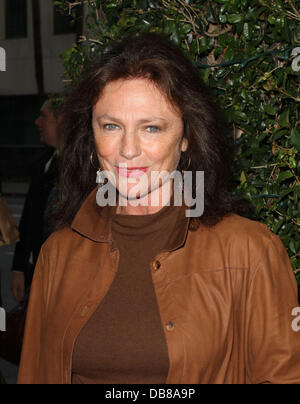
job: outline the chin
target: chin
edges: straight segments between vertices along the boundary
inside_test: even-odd
[[[117,189],[121,197],[127,199],[127,200],[131,200],[133,201],[137,199],[141,199],[149,195],[150,191],[148,190],[142,190],[142,192],[141,193],[138,189],[136,193],[132,190],[135,188],[129,188],[129,186],[127,190],[119,187]],[[125,192],[127,191],[127,193]]]

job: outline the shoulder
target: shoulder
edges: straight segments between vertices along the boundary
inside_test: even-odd
[[[220,266],[225,264],[230,267],[254,269],[270,255],[278,256],[278,254],[286,256],[286,251],[279,237],[272,233],[265,224],[233,214],[225,217],[214,226],[209,226],[201,225],[198,230],[190,235],[191,244],[195,247],[202,246],[198,251],[205,251],[205,255],[208,261],[215,262],[216,266]]]
[[[66,227],[53,233],[52,233],[42,246],[40,254],[41,258],[48,267],[54,269],[63,262],[66,262],[76,255],[76,251],[77,252],[81,250],[82,237],[80,237],[77,233],[73,231],[71,227]]]
[[[268,243],[272,240],[277,237],[272,233],[266,225],[257,221],[248,219],[244,217],[240,216],[236,214],[233,214],[226,216],[222,219],[215,225],[211,226],[201,225],[199,229],[198,235],[203,237],[203,234],[210,236],[216,237],[220,240],[224,239],[229,240],[243,242],[251,240],[249,239],[258,240],[264,243]]]
[[[99,251],[102,251],[101,244],[106,245],[106,243],[98,243],[84,236],[75,230],[70,226],[59,230],[51,234],[42,247],[42,251],[44,258],[49,260],[52,267],[59,265],[66,265],[70,262],[75,260],[83,262],[97,262],[99,260],[98,255]]]
[[[215,228],[215,232],[221,237],[225,237],[233,241],[237,244],[248,248],[250,252],[254,253],[256,252],[265,255],[269,251],[274,251],[286,254],[285,248],[280,238],[276,235],[263,223],[245,218],[235,214],[233,214],[223,219]]]
[[[59,230],[51,234],[47,240],[45,242],[42,247],[42,251],[44,255],[51,254],[49,253],[53,254],[56,251],[60,251],[70,248],[79,237],[77,233],[73,231],[71,227],[66,227],[64,228]]]
[[[41,268],[43,278],[48,285],[53,285],[54,279],[58,280],[61,278],[71,262],[76,260],[76,256],[80,253],[82,244],[82,238],[75,232],[69,226],[51,234],[42,246],[39,257],[37,266]]]
[[[53,154],[55,150],[51,147],[43,147],[43,148],[37,151],[32,160],[29,166],[29,169],[30,175],[33,179],[34,178],[44,171],[45,166]]]
[[[244,217],[234,214],[232,214],[223,218],[218,224],[213,227],[213,231],[217,234],[222,235],[226,237],[235,238],[239,240],[259,239],[261,243],[264,242],[268,243],[276,236],[272,233],[266,225],[260,222],[253,220],[248,219]]]

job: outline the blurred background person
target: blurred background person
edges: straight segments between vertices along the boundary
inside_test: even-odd
[[[5,200],[2,196],[2,182],[3,174],[0,168],[0,247],[7,245],[13,244],[19,241],[19,233],[12,213],[7,204]],[[1,272],[0,275],[0,307],[2,307],[1,284]]]
[[[47,146],[38,160],[33,164],[31,174],[29,190],[26,199],[19,227],[20,237],[20,242],[16,244],[12,267],[13,274],[12,283],[12,292],[15,300],[19,302],[24,298],[26,289],[30,286],[32,280],[34,268],[42,245],[51,232],[48,221],[49,219],[50,205],[53,201],[55,192],[55,185],[58,169],[59,153],[63,146],[63,136],[59,128],[60,124],[59,112],[55,107],[55,96],[50,96],[41,108],[39,117],[36,119],[35,123],[40,132],[40,141]]]
[[[6,202],[2,196],[2,182],[3,174],[0,168],[0,247],[18,242],[19,240],[19,233],[11,211],[10,210]],[[1,284],[1,273],[0,276],[0,307],[2,307]]]
[[[0,168],[0,247],[6,245],[16,243],[19,239],[19,235],[16,223],[15,222],[6,202],[2,197],[2,180],[3,174]],[[2,301],[1,286],[1,272],[0,274],[0,307],[4,306],[3,305]],[[7,384],[0,370],[0,384]],[[1,335],[1,329],[0,332]]]

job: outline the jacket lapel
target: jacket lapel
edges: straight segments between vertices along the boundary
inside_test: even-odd
[[[96,202],[96,198],[97,188],[95,188],[88,197],[77,214],[72,224],[72,229],[83,236],[95,242],[113,242],[112,238],[111,225],[112,218],[116,213],[116,206],[111,206],[99,207]],[[173,232],[167,244],[166,251],[172,251],[178,249],[183,245],[186,239],[190,222],[190,218],[185,216],[185,212],[187,207],[185,204],[179,208],[179,212],[177,222]]]

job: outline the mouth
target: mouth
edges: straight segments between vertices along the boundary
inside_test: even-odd
[[[124,168],[116,167],[117,170],[120,176],[125,177],[139,177],[143,175],[147,172],[148,168],[149,167],[134,167]]]

